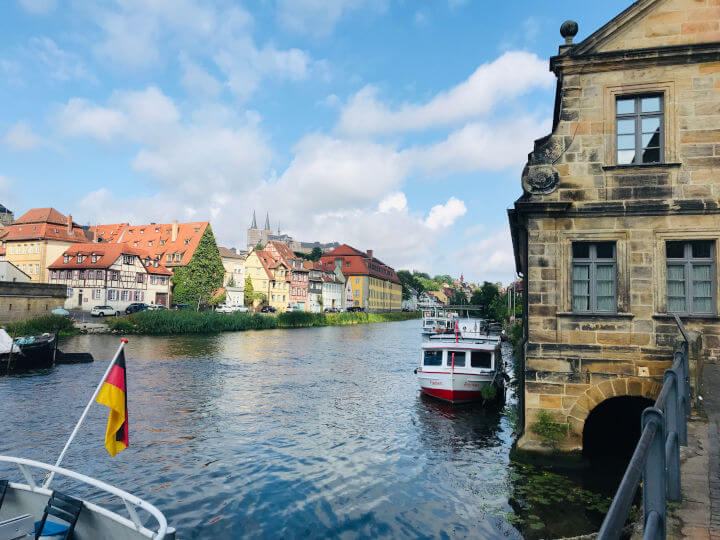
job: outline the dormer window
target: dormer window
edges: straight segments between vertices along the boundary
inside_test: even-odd
[[[155,229],[155,233],[159,233],[160,231],[160,229],[156,227]]]
[[[63,261],[66,265],[69,262],[70,258],[70,256],[68,255],[64,255],[63,257]]]
[[[165,240],[160,240],[160,246],[164,246],[166,242]]]
[[[133,265],[134,261],[134,256],[130,255],[123,255],[123,264],[129,265]]]
[[[93,254],[92,255],[91,259],[92,263],[96,263],[99,259],[99,255]]]
[[[148,241],[148,247],[152,247],[153,243],[153,241]]]
[[[190,241],[189,237],[188,239],[187,237],[185,240],[184,238],[184,243],[185,245],[189,245]]]
[[[180,262],[182,258],[182,254],[178,253],[176,253],[175,256],[175,260],[176,262]]]
[[[138,247],[138,243],[136,240],[133,245],[135,246],[133,247]]]
[[[144,229],[140,229],[139,233],[142,234],[144,234]]]

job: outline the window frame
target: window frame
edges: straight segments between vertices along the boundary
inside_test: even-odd
[[[620,95],[616,93],[614,102],[615,134],[615,163],[620,166],[633,166],[654,165],[666,163],[665,107],[665,96],[663,92],[649,92]],[[642,141],[642,120],[646,118],[656,118],[660,118],[659,133],[659,161],[646,162],[642,161],[643,146]],[[618,128],[619,120],[630,120],[634,120],[634,149],[635,154],[632,163],[621,163],[619,159],[619,137],[626,134],[620,134]],[[642,99],[659,97],[660,102],[659,111],[643,113],[641,109]],[[617,102],[631,99],[634,101],[634,112],[618,114],[617,109]]]
[[[570,308],[573,314],[598,314],[602,315],[618,313],[619,296],[618,291],[618,242],[615,240],[574,240],[570,242],[570,259],[571,263],[570,268]],[[599,310],[597,307],[597,265],[613,265],[614,302],[614,306],[612,310]],[[588,310],[580,310],[575,308],[574,301],[575,294],[574,289],[574,268],[577,266],[588,266]],[[597,245],[602,243],[612,244],[613,248],[613,255],[612,259],[597,257]],[[588,258],[574,256],[574,244],[588,244]]]
[[[710,316],[717,315],[716,270],[716,241],[712,239],[693,238],[691,239],[665,239],[664,243],[665,267],[665,305],[667,314],[677,314],[681,316]],[[694,282],[692,278],[694,265],[703,266],[710,265],[711,289],[711,311],[707,312],[694,311]],[[683,266],[683,282],[685,286],[685,311],[671,311],[669,304],[669,277],[668,266]],[[710,257],[692,257],[692,242],[707,242],[710,246]],[[667,245],[671,242],[677,242],[683,244],[683,258],[671,258],[667,256]]]

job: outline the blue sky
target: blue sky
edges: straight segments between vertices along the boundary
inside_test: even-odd
[[[53,206],[81,223],[188,221],[210,220],[221,245],[244,247],[246,230],[253,208],[261,217],[269,210],[273,227],[303,240],[339,241],[370,250],[392,266],[506,282],[514,277],[506,210],[521,192],[519,176],[534,139],[549,132],[555,79],[548,71],[548,60],[560,43],[559,26],[567,17],[579,21],[581,40],[631,3],[617,0],[602,3],[456,0],[272,0],[239,2],[220,0],[20,0],[4,3],[0,27],[0,177],[0,200],[19,215],[31,207]]]

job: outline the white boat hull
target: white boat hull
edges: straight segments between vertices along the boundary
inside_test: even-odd
[[[453,373],[418,369],[417,374],[420,388],[425,394],[452,403],[464,403],[483,400],[482,389],[484,385],[493,382],[493,373],[483,374],[474,374],[458,372]]]

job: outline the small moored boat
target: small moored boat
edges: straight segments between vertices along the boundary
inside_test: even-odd
[[[453,333],[458,319],[458,312],[450,311],[439,308],[434,308],[423,311],[422,328],[421,333],[425,336],[449,333]]]
[[[44,334],[36,336],[27,336],[14,339],[10,337],[4,329],[0,329],[0,374],[4,374],[10,371],[20,371],[53,367],[56,345],[56,336],[52,334]]]
[[[453,335],[442,335],[432,336],[422,345],[421,366],[414,371],[417,375],[420,388],[427,395],[452,403],[463,403],[475,401],[491,401],[504,394],[505,377],[501,352],[499,335],[472,331],[479,326],[472,322],[459,325],[467,330],[460,329]]]

